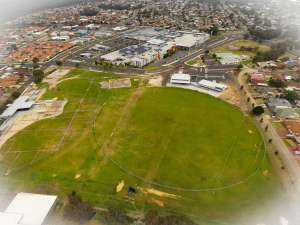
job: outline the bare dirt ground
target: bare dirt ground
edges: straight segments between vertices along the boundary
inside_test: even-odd
[[[138,190],[139,190],[143,193],[146,194],[156,195],[154,196],[161,197],[175,199],[177,199],[181,197],[174,194],[172,194],[165,192],[164,192],[151,188],[145,188],[139,187]]]
[[[161,87],[162,85],[163,78],[160,76],[154,76],[156,77],[151,77],[149,80],[148,84],[151,86],[156,87]]]
[[[48,83],[50,89],[55,87],[62,78],[70,72],[70,69],[59,69],[55,71],[46,77],[44,81]]]
[[[100,83],[102,88],[108,89],[119,88],[126,88],[131,87],[131,82],[130,78],[126,78],[122,79],[113,79],[106,81],[104,81]]]
[[[123,179],[122,181],[120,181],[116,187],[116,191],[117,193],[122,191],[125,185],[125,183]]]
[[[10,138],[25,128],[34,123],[41,120],[58,116],[59,115],[63,112],[64,107],[68,101],[64,100],[58,100],[52,99],[54,100],[42,100],[37,102],[33,107],[33,108],[27,111],[19,112],[6,123],[8,123],[8,127],[0,137],[0,147]]]
[[[228,85],[228,86],[227,90],[223,92],[223,93],[219,98],[227,102],[240,108],[243,112],[247,112],[248,109],[246,104],[244,102],[240,95],[240,93],[236,86],[232,85]]]

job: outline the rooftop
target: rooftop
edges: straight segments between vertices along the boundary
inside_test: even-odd
[[[211,88],[215,88],[223,90],[224,90],[228,87],[226,85],[219,83],[218,83],[215,81],[211,81],[203,79],[197,83],[202,86],[210,87]]]
[[[289,101],[285,100],[287,99],[279,98],[275,98],[273,97],[269,99],[268,106],[272,108],[292,108],[292,106]]]
[[[237,54],[227,53],[216,53],[217,57],[219,57],[222,64],[234,64],[242,61],[244,58],[243,56],[235,55]]]
[[[19,193],[13,200],[4,212],[0,212],[0,224],[11,225],[42,225],[46,217],[53,206],[57,198],[57,196],[44,195],[27,193]]]
[[[0,116],[0,118],[7,118],[12,116],[19,110],[30,109],[34,103],[34,101],[29,101],[29,97],[27,96],[21,96],[15,100]]]
[[[1,224],[10,225],[17,225],[20,223],[17,223],[21,220],[22,216],[23,215],[18,214],[6,213],[0,212],[0,220]]]
[[[177,73],[176,73],[172,75],[171,79],[174,80],[190,80],[191,78],[189,74]]]

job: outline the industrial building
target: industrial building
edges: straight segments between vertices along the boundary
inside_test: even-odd
[[[242,55],[238,55],[230,53],[216,53],[216,55],[220,61],[222,65],[231,64],[236,64],[240,63],[245,60],[248,60],[249,58],[248,56]]]
[[[222,92],[226,90],[227,88],[227,86],[223,84],[219,83],[218,83],[215,81],[211,81],[203,79],[202,80],[198,82],[198,84],[200,87],[208,89],[214,91],[218,92]]]
[[[11,117],[18,111],[23,110],[27,110],[31,108],[34,104],[34,101],[31,101],[29,97],[30,96],[21,96],[18,98],[10,105],[8,107],[0,116],[0,119],[7,119]]]
[[[173,74],[171,77],[170,82],[172,84],[184,84],[182,85],[190,84],[191,82],[191,76],[187,74],[179,73],[175,73],[177,74]]]
[[[57,199],[57,196],[44,195],[27,193],[18,193],[12,201],[8,206],[4,212],[0,212],[0,224],[7,225],[42,225],[47,217],[51,210],[54,206]]]
[[[142,67],[150,63],[155,60],[159,53],[152,49],[152,46],[148,44],[143,44],[139,45],[132,45],[128,47],[110,53],[105,55],[101,56],[101,59],[112,62],[112,63],[117,64],[126,64],[131,65],[137,67]]]
[[[204,42],[209,39],[209,35],[204,33],[184,32],[171,31],[163,29],[146,28],[124,34],[124,38],[137,40],[142,43],[136,45],[132,45],[117,51],[112,52],[105,55],[101,56],[101,59],[111,62],[115,64],[126,64],[131,65],[137,67],[142,67],[156,60],[159,60],[165,56],[171,49],[187,50],[198,46]]]

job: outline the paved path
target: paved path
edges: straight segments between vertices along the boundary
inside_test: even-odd
[[[267,140],[272,139],[272,147],[278,151],[278,156],[282,162],[282,163],[288,172],[290,182],[294,187],[297,193],[300,194],[300,167],[296,161],[293,155],[278,134],[272,123],[270,122],[270,118],[268,115],[264,115],[261,117],[257,118],[257,122],[261,128],[264,132],[264,135]],[[250,98],[249,105],[249,109],[252,110],[252,104],[257,105],[255,100],[252,95],[249,91],[247,87],[247,83],[243,76],[247,73],[254,71],[254,70],[247,68],[240,73],[239,72],[238,79],[238,84],[244,87],[245,98]],[[262,123],[260,122],[261,118],[264,119]],[[274,152],[269,152],[269,154],[274,154]],[[266,127],[268,127],[267,129],[266,131]]]

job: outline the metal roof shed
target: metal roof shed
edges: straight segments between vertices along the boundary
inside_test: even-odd
[[[190,84],[191,82],[191,76],[187,74],[179,73],[175,74],[174,73],[171,77],[171,78],[170,82],[174,84]]]
[[[0,118],[4,119],[8,118],[12,116],[19,110],[30,109],[34,103],[34,101],[29,101],[29,97],[27,96],[21,96],[15,100],[0,116]]]
[[[53,206],[56,202],[57,196],[44,195],[27,193],[19,193],[13,200],[10,204],[5,211],[6,214],[10,214],[9,213],[22,215],[21,219],[18,223],[18,225],[42,225],[42,224]]]
[[[199,86],[209,89],[220,92],[224,91],[227,87],[226,85],[220,83],[214,82],[216,81],[211,81],[203,79],[198,82],[198,84]]]

